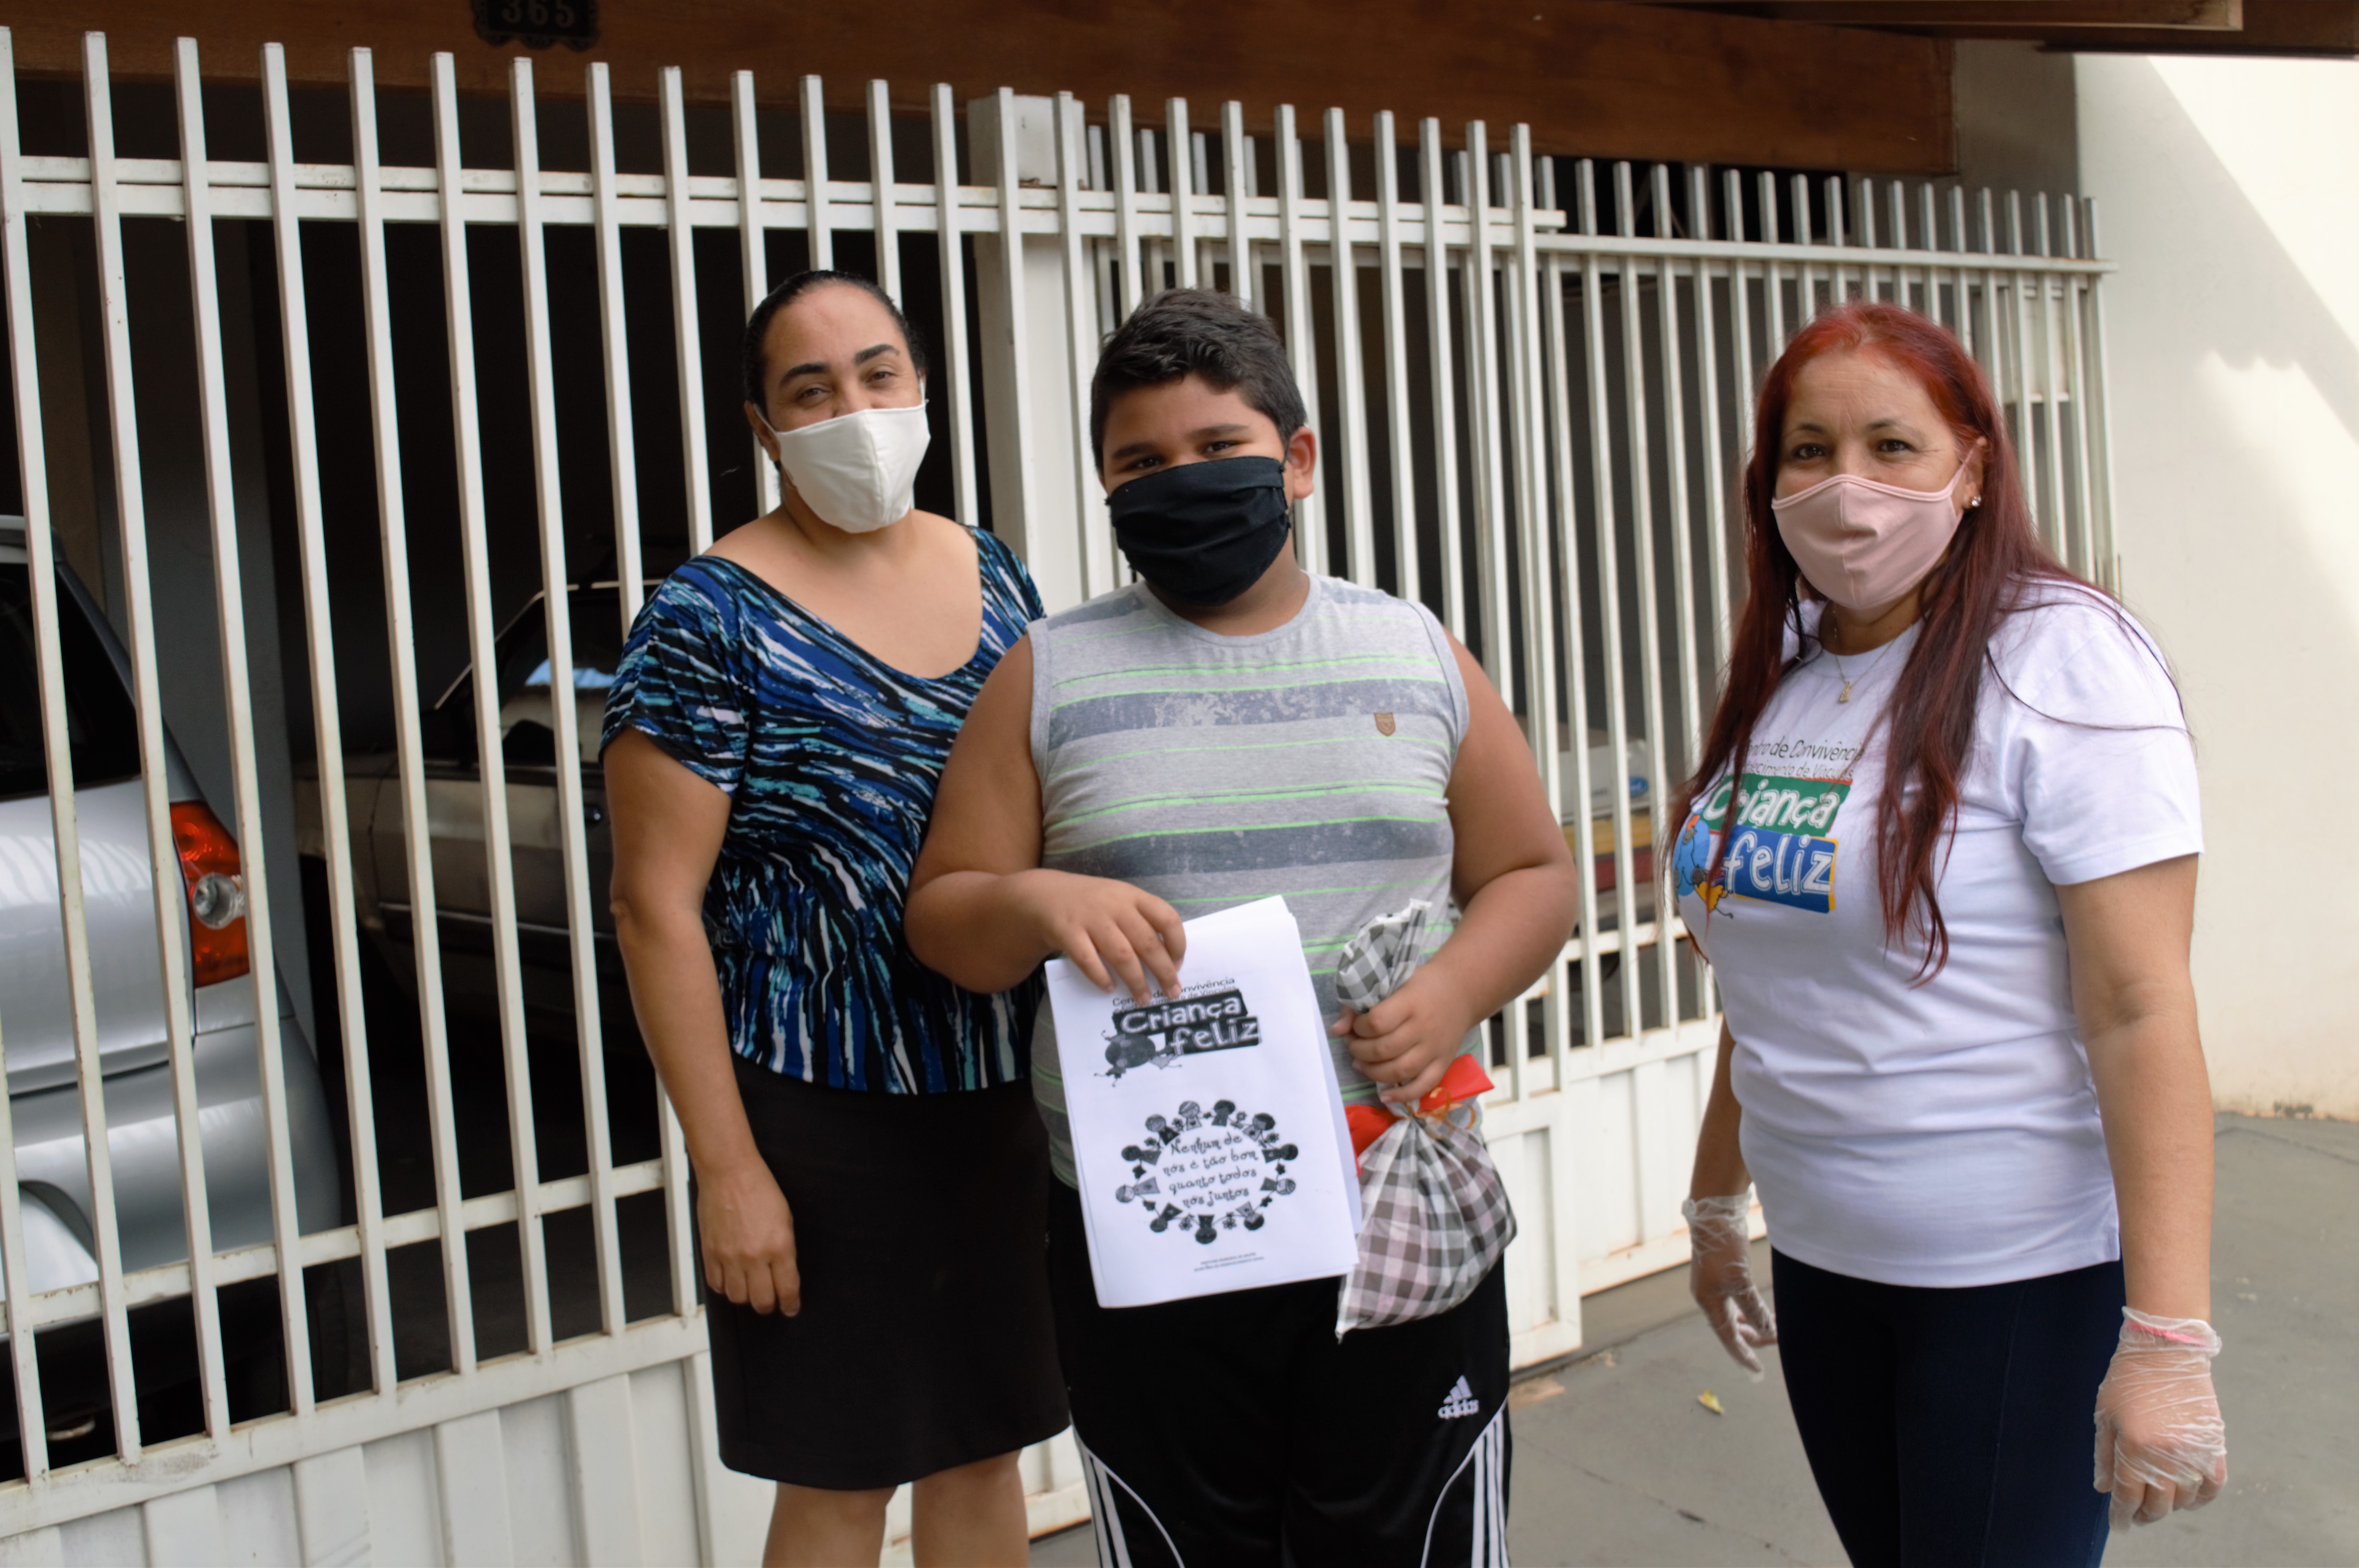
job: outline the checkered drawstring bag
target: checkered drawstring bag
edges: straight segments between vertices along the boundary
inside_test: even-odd
[[[1359,1236],[1359,1260],[1340,1292],[1337,1335],[1439,1315],[1469,1297],[1497,1261],[1517,1228],[1501,1177],[1476,1127],[1478,1105],[1471,1099],[1436,1101],[1437,1090],[1412,1113],[1401,1107],[1379,1107],[1396,1119],[1363,1151],[1359,1169],[1365,1221]],[[1335,976],[1338,1000],[1362,1013],[1371,1010],[1406,982],[1418,965],[1430,906],[1421,900],[1395,914],[1372,920],[1344,946]]]

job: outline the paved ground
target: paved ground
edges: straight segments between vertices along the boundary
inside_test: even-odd
[[[1689,1305],[1677,1271],[1592,1297],[1585,1304],[1585,1357],[1518,1385],[1510,1538],[1521,1566],[1842,1563],[1843,1552],[1815,1496],[1777,1375],[1751,1386]],[[2359,1564],[2359,1386],[2354,1328],[2359,1325],[2359,1253],[2349,1221],[2359,1198],[2359,1123],[2223,1118],[2217,1122],[2220,1193],[2215,1234],[2215,1321],[2226,1344],[2216,1371],[2231,1433],[2232,1485],[2209,1509],[2115,1539],[2110,1564]],[[1095,1560],[1087,1527],[1035,1544],[1035,1564],[1087,1564]],[[1726,1411],[1716,1417],[1697,1400],[1709,1389]]]

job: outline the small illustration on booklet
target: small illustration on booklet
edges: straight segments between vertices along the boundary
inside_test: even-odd
[[[1223,1230],[1260,1231],[1274,1200],[1294,1194],[1298,1183],[1287,1174],[1288,1163],[1300,1157],[1298,1146],[1283,1138],[1270,1114],[1242,1111],[1232,1100],[1221,1099],[1207,1113],[1197,1100],[1181,1101],[1172,1116],[1155,1114],[1144,1119],[1145,1136],[1122,1150],[1131,1179],[1114,1189],[1117,1203],[1140,1203],[1152,1232],[1190,1235],[1201,1244],[1211,1245]]]
[[[1125,1071],[1150,1064],[1168,1068],[1185,1056],[1260,1044],[1261,1026],[1233,981],[1220,980],[1186,988],[1179,998],[1136,1006],[1119,1007],[1114,1012],[1105,1052],[1109,1077],[1118,1080]]]

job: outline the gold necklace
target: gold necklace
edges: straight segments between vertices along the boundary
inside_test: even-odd
[[[1843,685],[1837,699],[1839,703],[1847,703],[1851,700],[1854,683],[1840,655],[1835,654],[1831,648],[1826,648],[1828,655],[1834,664]],[[1864,679],[1874,673],[1880,665],[1892,643],[1887,643],[1884,649],[1879,650],[1860,678]]]

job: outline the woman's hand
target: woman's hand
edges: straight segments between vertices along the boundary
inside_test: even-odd
[[[1167,997],[1176,997],[1180,989],[1179,969],[1185,951],[1185,935],[1180,914],[1163,900],[1120,881],[1034,869],[1006,878],[1006,892],[1016,918],[1029,925],[1040,946],[1063,956],[1102,989],[1111,991],[1118,979],[1140,1005],[1150,1000],[1150,984]]]
[[[1777,1343],[1774,1316],[1759,1292],[1751,1271],[1748,1194],[1688,1198],[1681,1206],[1690,1229],[1690,1292],[1728,1352],[1756,1382],[1765,1376],[1756,1347]]]
[[[701,1172],[697,1188],[697,1217],[706,1280],[712,1290],[762,1314],[776,1311],[790,1317],[799,1313],[800,1294],[792,1216],[786,1199],[767,1166],[756,1160],[708,1182]]]
[[[2114,1529],[2158,1521],[2175,1509],[2199,1508],[2217,1495],[2226,1479],[2225,1433],[2211,1375],[2211,1364],[2222,1343],[2214,1331],[2202,1320],[2161,1318],[2125,1309],[2119,1344],[2097,1398],[2094,1488],[2112,1494],[2111,1519]]]
[[[1446,975],[1431,964],[1417,969],[1400,988],[1364,1014],[1346,1007],[1329,1033],[1347,1038],[1353,1061],[1370,1080],[1385,1087],[1379,1097],[1387,1103],[1413,1106],[1440,1083],[1476,1021]]]

